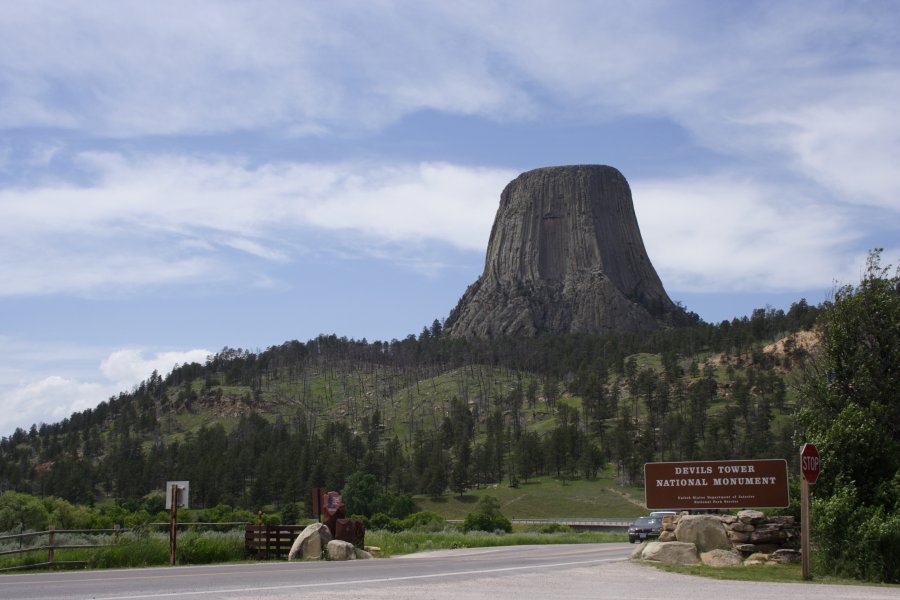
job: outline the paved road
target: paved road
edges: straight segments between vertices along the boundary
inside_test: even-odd
[[[622,560],[631,550],[628,544],[589,544],[582,545],[505,547],[432,552],[384,560],[346,562],[268,563],[232,565],[10,575],[0,577],[0,599],[63,599],[132,600],[152,598],[187,600],[209,598],[237,600],[276,599],[336,599],[395,600],[427,598],[441,600],[523,600],[528,598],[605,599],[699,600],[705,598],[769,600],[828,600],[833,599],[900,600],[900,588],[745,583],[707,580],[671,574]]]

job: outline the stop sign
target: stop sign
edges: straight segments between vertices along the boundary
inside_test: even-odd
[[[819,453],[815,445],[810,443],[805,443],[801,449],[801,471],[804,479],[811,484],[815,483],[819,477],[821,464]]]

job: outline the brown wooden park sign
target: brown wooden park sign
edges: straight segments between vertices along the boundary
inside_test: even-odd
[[[780,508],[789,506],[787,462],[782,459],[762,459],[756,460],[702,461],[645,463],[645,489],[647,509],[695,509]]]

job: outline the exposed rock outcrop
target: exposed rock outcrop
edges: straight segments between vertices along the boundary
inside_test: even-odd
[[[445,332],[454,337],[534,336],[539,334],[602,333],[614,330],[650,330],[677,320],[683,313],[669,299],[647,255],[636,220],[629,185],[620,172],[609,166],[584,165],[543,168],[523,173],[504,188],[490,238],[483,274],[470,286],[445,323]]]

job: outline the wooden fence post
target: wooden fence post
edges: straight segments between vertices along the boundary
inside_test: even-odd
[[[55,529],[51,527],[49,531],[48,548],[48,561],[49,567],[52,567],[54,560]]]

